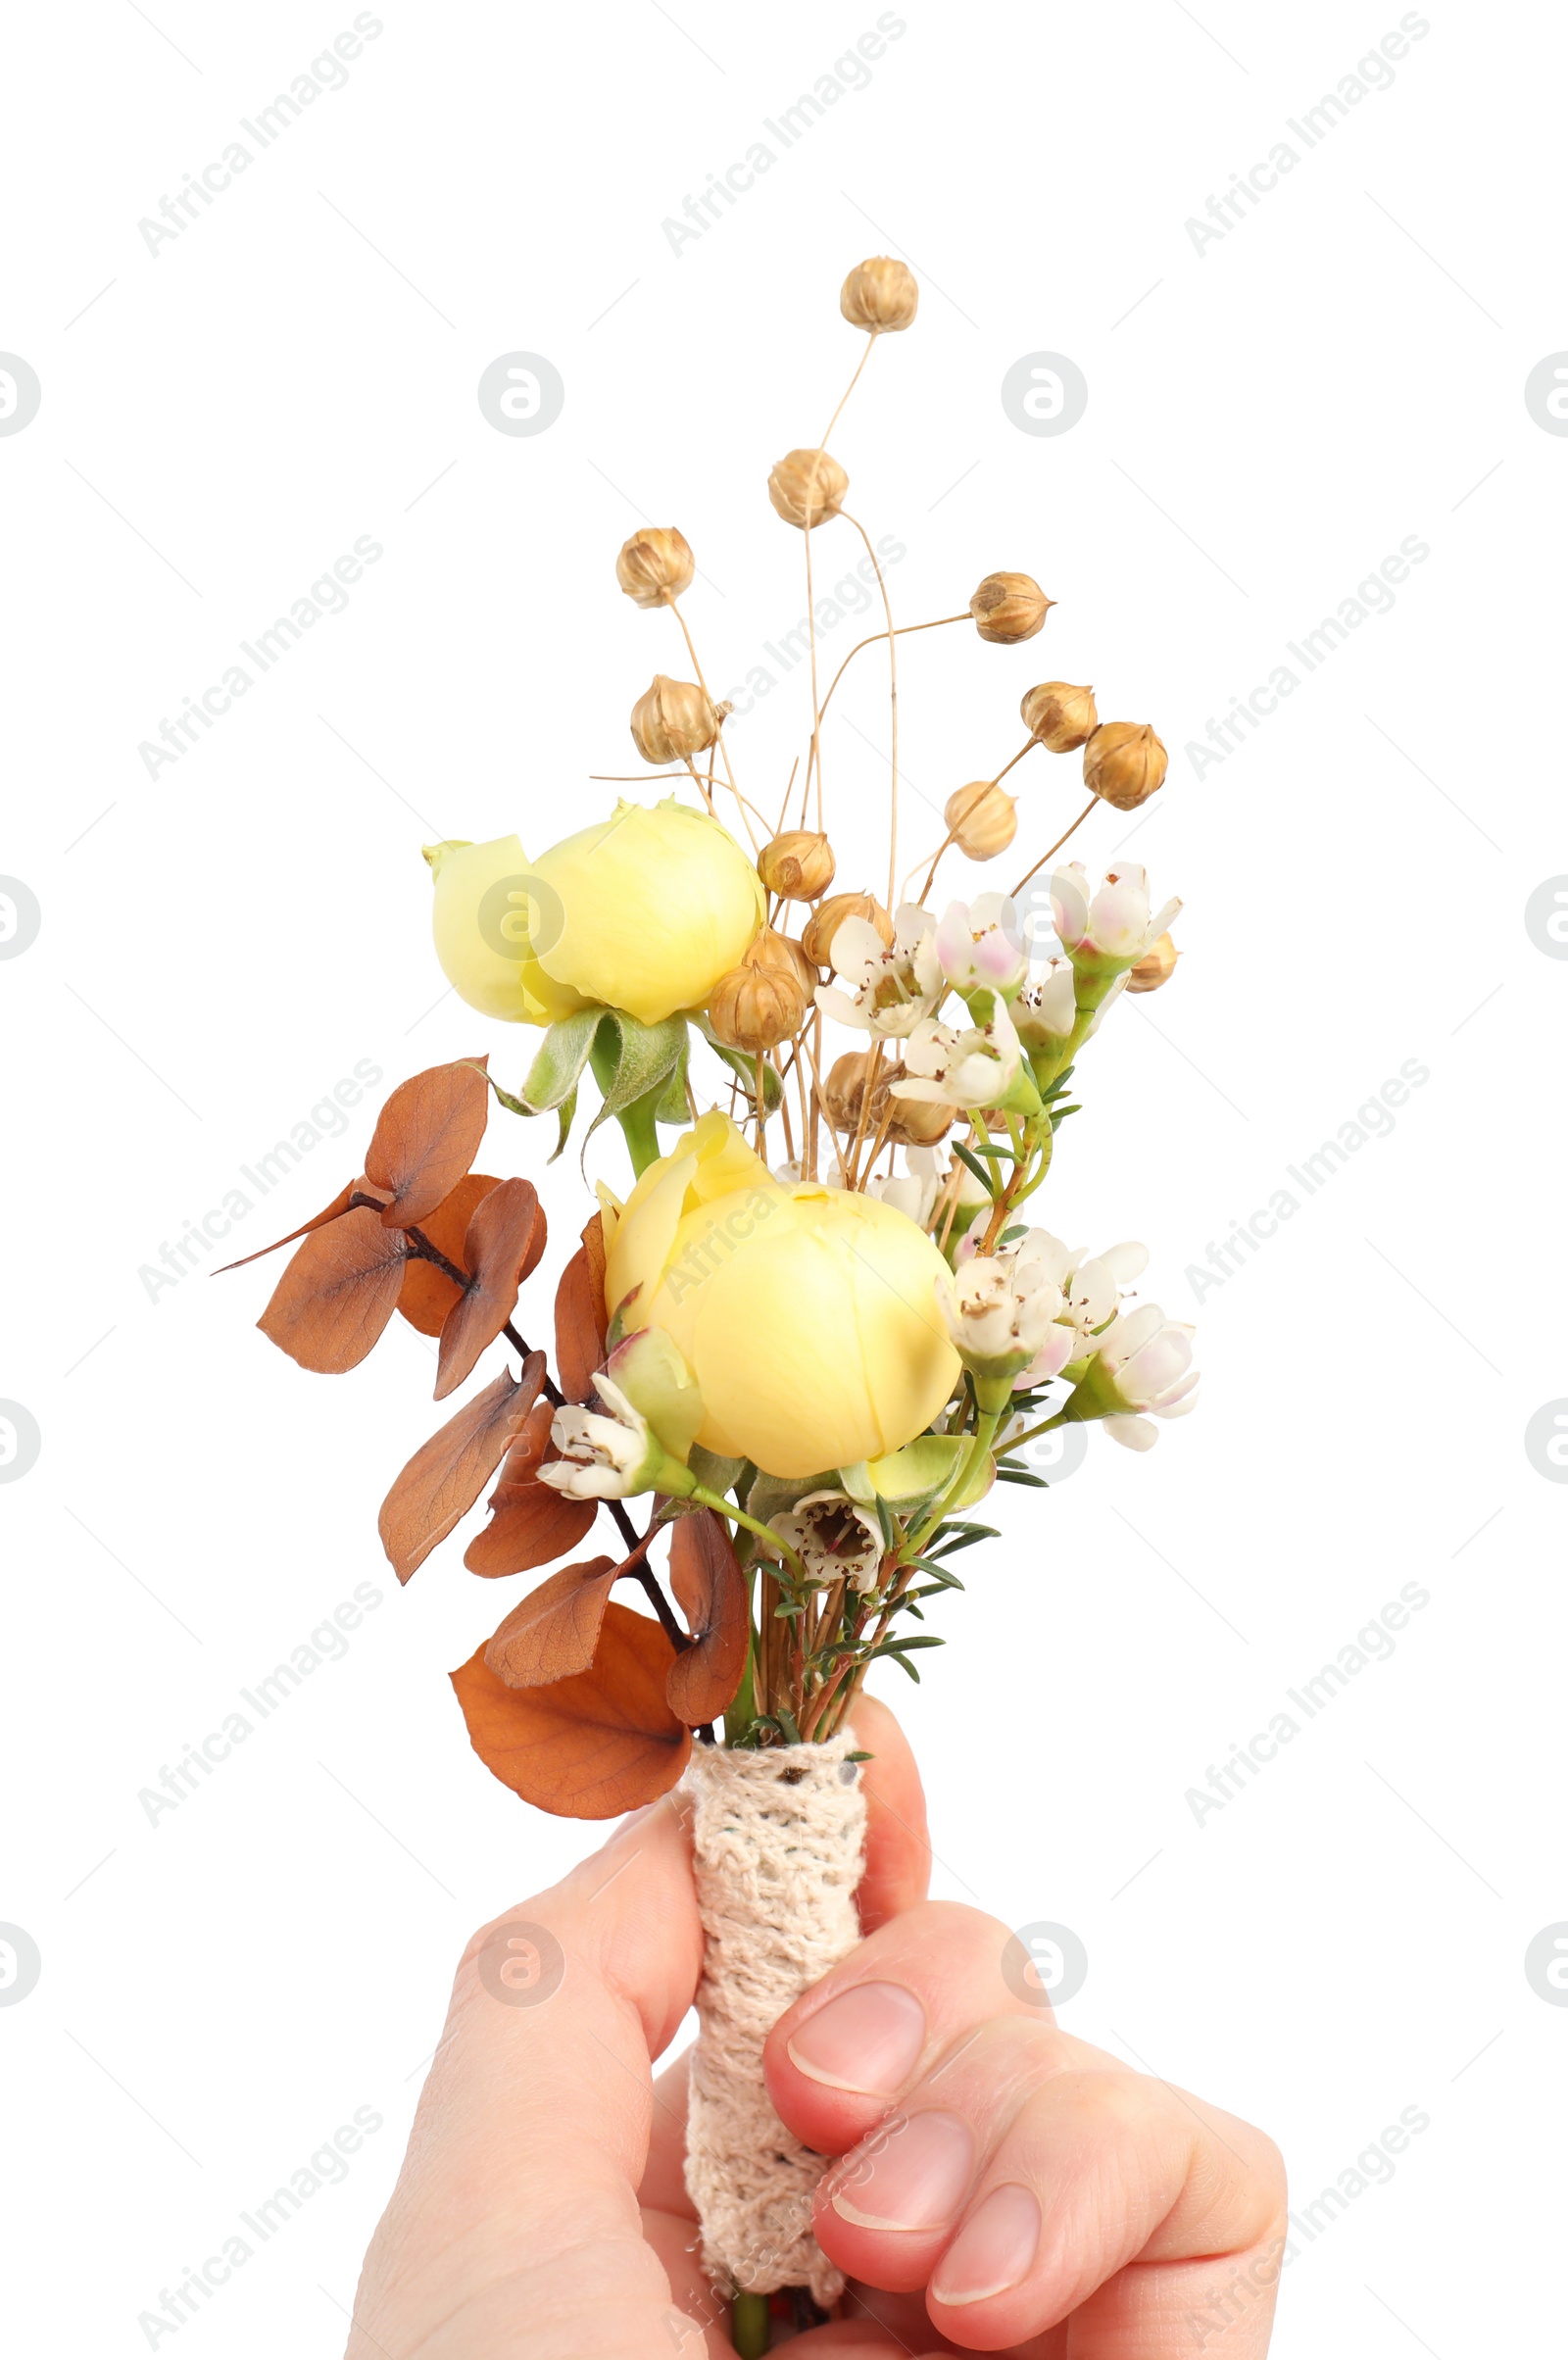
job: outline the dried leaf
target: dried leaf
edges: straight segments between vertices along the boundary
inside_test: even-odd
[[[461,1180],[437,1207],[417,1224],[424,1236],[453,1262],[466,1270],[464,1249],[469,1221],[483,1197],[501,1184],[495,1177],[471,1173]],[[423,1334],[439,1337],[446,1318],[463,1294],[459,1286],[428,1260],[411,1256],[397,1310]]]
[[[490,1501],[491,1519],[469,1544],[464,1562],[472,1572],[487,1577],[508,1576],[546,1564],[578,1545],[593,1526],[599,1509],[596,1500],[575,1501],[537,1480],[537,1468],[554,1454],[549,1442],[554,1411],[548,1402],[538,1402],[530,1412],[522,1432],[508,1454]]]
[[[566,1266],[558,1288],[555,1310],[557,1361],[561,1387],[567,1399],[581,1403],[590,1398],[593,1377],[605,1360],[607,1320],[604,1306],[605,1254],[602,1216],[596,1213],[583,1232],[581,1249]]]
[[[745,1667],[749,1631],[747,1589],[722,1521],[710,1509],[679,1516],[673,1528],[669,1560],[669,1584],[696,1645],[674,1656],[666,1682],[667,1700],[680,1719],[691,1728],[718,1719],[734,1699]]]
[[[467,1377],[483,1352],[512,1318],[521,1281],[537,1263],[546,1243],[547,1223],[531,1181],[510,1177],[488,1193],[475,1209],[466,1235],[462,1260],[473,1283],[459,1299],[442,1329],[435,1397],[445,1399]]]
[[[536,1688],[584,1671],[592,1664],[611,1589],[622,1569],[613,1558],[602,1556],[559,1570],[522,1600],[500,1625],[483,1650],[485,1663],[512,1688]]]
[[[346,1211],[310,1235],[290,1261],[257,1325],[303,1367],[320,1373],[344,1373],[365,1358],[381,1335],[398,1302],[407,1246],[401,1232],[386,1230],[374,1209]]]
[[[366,1159],[367,1174],[391,1197],[381,1217],[388,1225],[415,1226],[439,1205],[470,1168],[487,1125],[489,1098],[484,1057],[430,1068],[399,1086],[383,1106]]]
[[[352,1198],[357,1194],[380,1196],[385,1193],[374,1190],[364,1176],[346,1186],[328,1205],[294,1231],[250,1254],[213,1272],[215,1276],[244,1266],[331,1222],[347,1211]]]
[[[383,1548],[401,1582],[406,1582],[469,1508],[522,1427],[546,1375],[543,1352],[531,1353],[517,1382],[505,1369],[420,1448],[400,1473],[382,1504],[378,1522]]]
[[[691,1753],[691,1733],[669,1710],[663,1687],[674,1650],[659,1624],[616,1603],[607,1605],[592,1668],[542,1688],[513,1689],[489,1667],[484,1647],[451,1676],[474,1749],[496,1777],[525,1800],[557,1815],[593,1819],[611,1818],[656,1799],[676,1784]]]

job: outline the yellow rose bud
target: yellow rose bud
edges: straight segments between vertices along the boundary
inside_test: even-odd
[[[1047,598],[1033,578],[1021,573],[998,572],[984,577],[968,604],[982,640],[1004,644],[1017,642],[1033,637],[1042,629],[1049,610],[1055,602]]]
[[[885,257],[872,257],[857,266],[848,275],[842,287],[840,301],[842,316],[851,323],[873,333],[896,332],[909,327],[917,314],[918,284],[906,263]]]
[[[684,592],[692,580],[696,566],[693,554],[683,535],[675,528],[647,527],[627,538],[616,558],[616,575],[622,590],[642,608],[663,605]]]
[[[1092,792],[1120,811],[1135,810],[1164,783],[1168,760],[1165,747],[1149,724],[1113,722],[1100,725],[1088,741],[1084,755],[1084,780]]]
[[[759,870],[767,889],[782,900],[808,902],[818,899],[833,881],[836,867],[835,858],[825,835],[805,829],[784,832],[764,846],[758,860]]]
[[[1026,691],[1019,712],[1030,733],[1054,753],[1073,752],[1083,745],[1098,725],[1098,714],[1092,688],[1052,680]]]
[[[1146,954],[1128,971],[1126,989],[1133,993],[1146,993],[1161,987],[1174,973],[1179,955],[1169,934],[1161,935]]]
[[[480,846],[447,844],[426,854],[436,873],[434,939],[444,972],[469,1005],[507,1020],[548,1023],[592,1003],[616,1008],[651,1025],[679,1010],[701,1008],[718,978],[737,963],[763,919],[762,884],[745,852],[717,821],[669,798],[651,810],[622,800],[612,817],[564,841],[529,862],[515,836]]]
[[[955,843],[969,859],[979,861],[991,860],[1008,847],[1016,834],[1016,801],[995,782],[972,782],[950,795],[944,810],[944,819]]]
[[[785,520],[803,529],[808,520],[813,529],[838,515],[850,481],[843,467],[825,451],[798,449],[790,452],[774,467],[768,478],[768,495],[775,512]]]
[[[935,1285],[947,1268],[932,1242],[906,1214],[874,1198],[810,1183],[778,1184],[726,1116],[710,1114],[642,1175],[621,1212],[607,1259],[606,1305],[629,1333],[654,1324],[671,1336],[702,1394],[706,1412],[696,1440],[718,1455],[747,1457],[766,1473],[794,1478],[882,1456],[920,1434],[951,1395],[959,1367],[936,1303]]]
[[[714,708],[698,685],[659,674],[633,708],[630,726],[635,745],[645,761],[659,765],[688,760],[714,743],[720,719],[730,708]]]
[[[803,932],[802,947],[807,959],[816,967],[829,966],[833,937],[845,918],[852,916],[862,918],[874,927],[885,944],[891,948],[894,940],[894,922],[888,911],[868,894],[843,893],[820,902]]]

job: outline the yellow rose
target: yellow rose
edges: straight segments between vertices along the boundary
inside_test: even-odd
[[[795,1478],[886,1455],[923,1432],[958,1381],[959,1366],[937,1304],[935,1283],[947,1268],[933,1242],[906,1214],[872,1198],[808,1183],[777,1182],[726,1115],[710,1113],[642,1176],[622,1209],[608,1222],[607,1308],[629,1333],[653,1323],[671,1336],[702,1391],[706,1412],[696,1440],[718,1455],[747,1457],[768,1474]]]
[[[426,851],[435,874],[435,945],[444,971],[465,999],[487,1014],[544,1025],[593,1003],[619,1008],[648,1025],[703,1006],[718,978],[736,965],[761,923],[765,905],[760,879],[744,850],[717,821],[670,799],[651,810],[622,800],[612,817],[567,839],[529,861],[515,836],[481,845],[446,844]]]

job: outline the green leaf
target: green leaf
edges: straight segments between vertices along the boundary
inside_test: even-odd
[[[716,1037],[705,1013],[699,1013],[692,1019],[705,1038],[740,1080],[749,1101],[755,1108],[757,1059],[743,1052],[732,1049]],[[782,1100],[782,1083],[775,1066],[763,1060],[763,1092],[766,1113],[771,1114],[776,1110]]]
[[[975,1155],[964,1144],[955,1141],[951,1143],[954,1152],[995,1198],[995,1185],[993,1176]]]
[[[1005,1466],[999,1466],[997,1470],[998,1480],[1014,1484],[1018,1484],[1033,1488],[1050,1488],[1047,1479],[1033,1473]]]
[[[885,1500],[879,1492],[875,1497],[875,1506],[885,1550],[896,1550],[901,1536]]]

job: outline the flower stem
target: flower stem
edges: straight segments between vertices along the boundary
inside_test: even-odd
[[[807,1586],[808,1578],[804,1564],[796,1552],[772,1528],[754,1519],[732,1501],[699,1484],[688,1497],[745,1528],[765,1542],[770,1549],[782,1554],[801,1583]]]
[[[769,2301],[765,2295],[738,2291],[732,2301],[732,2340],[735,2350],[746,2360],[758,2360],[771,2349],[771,2322]]]

